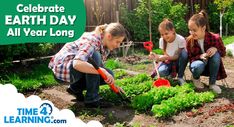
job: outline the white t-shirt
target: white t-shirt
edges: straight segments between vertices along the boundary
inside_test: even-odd
[[[169,56],[174,56],[175,52],[179,49],[181,48],[185,48],[186,44],[186,41],[184,37],[178,34],[176,34],[175,40],[171,43],[167,43],[166,52]],[[160,38],[159,43],[159,48],[162,49],[163,49],[163,38]]]
[[[199,41],[198,39],[198,44],[199,44],[203,54],[204,52],[205,54],[204,47],[204,39],[200,39]]]

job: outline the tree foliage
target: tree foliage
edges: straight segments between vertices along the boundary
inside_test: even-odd
[[[234,0],[214,0],[214,2],[217,6],[219,11],[220,10],[223,14],[225,10],[225,9],[230,6],[234,3]]]
[[[162,21],[164,18],[168,18],[172,20],[175,26],[176,30],[176,32],[180,34],[185,35],[187,34],[187,27],[185,19],[184,19],[187,12],[187,6],[182,4],[183,3],[174,3],[173,0],[151,0],[152,28],[152,39],[154,43],[157,42],[159,37],[158,26]],[[141,0],[138,5],[138,6],[134,11],[130,12],[124,8],[122,6],[121,11],[121,22],[126,26],[132,37],[132,40],[137,41],[147,41],[150,39],[149,36],[149,7],[148,0]]]

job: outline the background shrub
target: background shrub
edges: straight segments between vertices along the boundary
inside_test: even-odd
[[[174,4],[172,0],[151,0],[151,4],[152,10],[151,8],[152,18],[152,37],[153,41],[156,46],[154,47],[158,47],[158,39],[160,36],[158,30],[158,26],[161,21],[165,18],[168,18],[172,20],[175,26],[176,30],[176,32],[183,35],[187,35],[188,31],[185,19],[184,19],[187,12],[187,6],[182,4],[183,3],[175,3]],[[132,37],[131,40],[136,41],[148,41],[149,39],[149,21],[148,23],[149,15],[148,0],[141,0],[139,3],[138,7],[133,11],[129,12],[123,7],[121,7],[121,21],[126,27],[130,33]]]
[[[212,32],[219,33],[220,19],[219,13],[220,15],[220,13],[218,9],[217,10],[218,6],[216,4],[212,3],[211,2],[208,6],[208,11],[206,12],[208,12],[210,28]],[[228,24],[228,35],[233,35],[234,33],[234,4],[231,5],[233,6],[228,7],[225,12],[223,16],[223,35],[225,35],[226,28],[226,24]]]
[[[35,58],[50,55],[52,55],[54,51],[53,50],[55,44],[49,43],[30,43],[28,44],[22,44],[6,45],[0,46],[0,64],[1,62],[0,67],[4,67],[3,68],[11,66],[13,60],[21,60],[29,58]]]

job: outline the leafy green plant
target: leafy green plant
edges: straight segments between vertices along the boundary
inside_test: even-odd
[[[117,80],[116,83],[117,85],[122,86],[129,84],[136,84],[143,83],[143,82],[151,80],[151,78],[147,75],[144,73],[143,74],[139,74],[133,77],[120,80]]]
[[[124,79],[116,80],[116,84],[122,88],[125,92],[126,96],[131,100],[131,106],[135,109],[142,111],[146,111],[151,108],[151,110],[156,117],[165,117],[170,116],[176,113],[176,112],[208,102],[213,101],[215,95],[213,92],[209,92],[199,93],[194,92],[194,85],[192,84],[186,84],[182,86],[168,87],[161,87],[157,88],[152,86],[153,81],[145,74],[140,74],[133,77]],[[100,94],[104,99],[114,103],[119,103],[122,101],[121,100],[115,93],[110,90],[109,86],[102,86],[100,89]]]
[[[138,95],[139,95],[148,91],[151,89],[152,85],[153,82],[151,81],[148,81],[144,82],[137,84],[132,83],[134,84],[129,83],[131,84],[126,84],[123,86],[120,85],[123,90],[124,90],[127,97],[132,100],[132,99]],[[110,101],[111,102],[116,103],[121,102],[121,100],[114,92],[110,90],[109,86],[101,86],[99,94],[106,100]]]
[[[186,84],[182,86],[170,87],[161,87],[157,88],[155,87],[153,88],[149,91],[143,94],[139,95],[134,98],[132,102],[132,106],[134,109],[141,110],[146,110],[152,107],[152,105],[161,103],[162,101],[174,96],[177,94],[179,94],[193,92],[193,88],[195,88],[190,84]]]
[[[126,125],[124,123],[120,123],[118,122],[114,124],[114,127],[124,127]]]
[[[189,92],[191,93],[187,93],[179,94],[167,100],[162,101],[161,104],[157,104],[153,105],[151,110],[153,113],[155,117],[168,117],[173,115],[179,111],[180,111],[187,108],[203,104],[204,103],[213,101],[215,94],[212,92],[207,92],[201,93]]]
[[[153,52],[159,55],[163,55],[163,50],[161,49],[154,49]]]
[[[145,82],[137,84],[130,84],[122,86],[122,87],[125,91],[127,96],[130,98],[134,98],[136,96],[146,92],[150,90],[152,86],[152,83],[154,82],[150,81],[145,81]]]
[[[105,63],[104,63],[106,68],[112,69],[110,70],[116,69],[121,67],[121,65],[119,61],[112,59],[107,60]]]
[[[115,80],[117,81],[115,83],[122,88],[125,92],[128,98],[133,98],[138,95],[146,92],[150,90],[152,86],[153,81],[148,79],[150,79],[150,77],[145,74],[140,74],[133,77],[119,80]],[[121,101],[119,97],[113,92],[110,90],[109,86],[102,86],[101,85],[99,94],[106,100],[110,101],[111,102],[117,103]]]
[[[122,70],[114,70],[114,73],[115,79],[122,79],[124,77],[128,76],[128,73],[126,71]]]

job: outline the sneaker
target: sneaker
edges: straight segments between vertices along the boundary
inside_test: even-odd
[[[183,85],[187,82],[182,78],[178,78],[179,84],[181,85]]]
[[[174,78],[170,75],[166,76],[165,77],[165,78],[171,80],[169,79],[173,79]]]
[[[201,89],[205,88],[204,87],[204,86],[200,81],[200,79],[195,79],[192,77],[193,84],[194,84],[196,88]]]
[[[88,108],[106,108],[114,106],[109,102],[105,102],[101,100],[98,101],[89,103],[85,103],[85,107]]]
[[[218,85],[211,85],[208,87],[216,93],[219,94],[221,94],[222,90],[221,89]]]
[[[81,92],[77,92],[77,93],[72,90],[71,88],[67,88],[67,90],[66,91],[70,94],[76,97],[76,100],[81,102],[84,101],[84,96]]]

